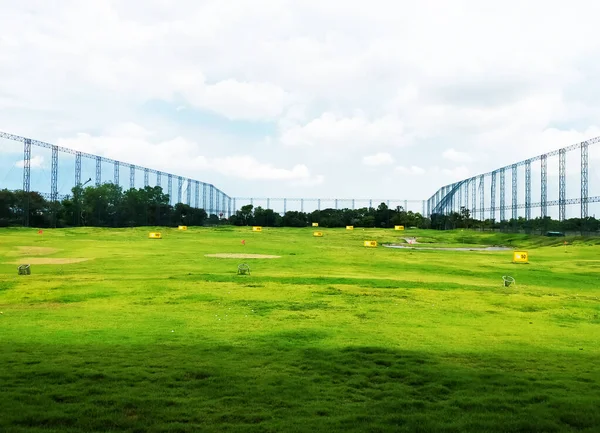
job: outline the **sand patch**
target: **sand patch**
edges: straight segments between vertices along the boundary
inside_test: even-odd
[[[59,249],[47,247],[27,246],[17,246],[17,251],[18,255],[36,256],[39,255],[49,255],[54,254],[60,251]]]
[[[51,258],[31,257],[27,257],[13,262],[7,263],[5,264],[23,265],[21,264],[40,265],[56,265],[78,263],[90,260],[87,258]]]
[[[251,254],[231,253],[220,253],[218,254],[206,254],[205,257],[222,258],[250,259],[274,259],[282,257],[275,255]]]

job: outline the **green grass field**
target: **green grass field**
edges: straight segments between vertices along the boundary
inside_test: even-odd
[[[600,428],[600,256],[596,242],[577,238],[564,250],[563,239],[463,232],[323,229],[324,238],[312,238],[312,229],[266,229],[261,233],[228,227],[192,229],[186,232],[162,228],[163,240],[147,240],[149,229],[66,229],[62,230],[2,229],[0,235],[0,432],[8,432],[456,432],[598,432]],[[362,241],[397,242],[400,234],[421,238],[429,245],[504,245],[529,250],[530,265],[512,265],[512,252],[432,251],[363,248]],[[278,259],[225,259],[204,257],[214,253],[245,253],[279,255]],[[30,276],[17,276],[17,263],[39,263],[52,258],[59,264],[32,264]],[[249,263],[252,275],[237,276],[237,264]],[[503,288],[502,275],[514,276],[517,287]],[[59,263],[66,258],[90,259],[76,263]]]

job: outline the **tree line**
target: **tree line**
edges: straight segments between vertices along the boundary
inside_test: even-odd
[[[534,234],[545,234],[549,232],[572,233],[577,232],[583,234],[594,234],[600,232],[600,220],[593,217],[583,218],[572,218],[561,221],[556,220],[549,217],[539,217],[528,219],[521,217],[514,219],[499,221],[491,219],[479,220],[472,217],[469,209],[462,207],[459,212],[453,212],[447,215],[437,214],[431,214],[430,228],[438,230],[464,229],[487,230],[491,230],[511,232],[522,232]]]
[[[0,226],[18,226],[27,221],[29,226],[38,227],[62,227],[85,226],[108,227],[165,226],[183,225],[196,226],[208,223],[219,224],[219,217],[215,215],[208,215],[204,209],[197,209],[181,202],[171,206],[169,197],[159,186],[124,190],[118,185],[106,183],[99,186],[73,187],[71,195],[61,201],[46,200],[41,194],[34,192],[0,190]]]
[[[192,226],[227,224],[242,226],[258,225],[268,227],[305,227],[317,222],[322,227],[342,227],[346,226],[388,228],[400,225],[425,229],[447,230],[456,229],[495,230],[544,234],[549,231],[566,232],[597,233],[600,229],[600,220],[590,217],[585,219],[573,218],[562,221],[539,217],[527,220],[523,217],[506,221],[480,220],[474,218],[466,207],[446,215],[434,214],[429,219],[417,212],[407,211],[401,206],[390,208],[383,202],[376,208],[344,209],[326,209],[310,212],[288,211],[282,215],[273,210],[254,206],[250,204],[243,206],[226,220],[214,214],[210,215],[203,209],[197,209],[182,203],[171,205],[169,196],[158,186],[124,190],[118,185],[106,183],[98,186],[74,187],[71,195],[60,201],[47,200],[44,196],[36,192],[0,190],[0,227],[23,225],[25,221],[32,227],[64,227],[87,226],[110,227],[163,226],[187,225]]]
[[[429,220],[418,213],[407,211],[400,206],[393,209],[388,207],[385,203],[381,203],[377,208],[343,209],[333,209],[329,208],[310,212],[288,211],[282,216],[271,209],[265,209],[259,206],[255,208],[250,204],[243,206],[229,218],[229,222],[234,225],[241,226],[254,225],[270,227],[304,227],[309,226],[313,223],[318,223],[322,227],[343,227],[348,226],[389,228],[399,224],[408,227],[429,228]]]

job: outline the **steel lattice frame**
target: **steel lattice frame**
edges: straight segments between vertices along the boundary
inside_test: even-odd
[[[506,221],[506,186],[505,171],[505,167],[500,170],[500,221]]]
[[[102,159],[100,156],[96,156],[96,186],[100,186],[102,183]]]
[[[115,161],[114,166],[114,183],[115,185],[119,185],[120,183],[120,163],[117,161]]]
[[[581,218],[584,219],[588,218],[588,178],[588,142],[583,142],[581,145]]]
[[[531,160],[527,160],[525,164],[525,216],[526,220],[531,220],[531,204],[532,200],[531,199],[532,195],[531,180]]]
[[[177,198],[177,203],[182,203],[182,201],[183,177],[179,176],[178,177]]]
[[[51,200],[58,200],[60,196],[58,192],[59,160],[59,153],[67,153],[75,155],[75,185],[81,185],[82,177],[82,161],[83,157],[94,160],[95,162],[95,184],[99,187],[102,183],[102,163],[112,164],[114,168],[114,173],[113,180],[116,185],[120,185],[120,166],[125,165],[130,167],[130,188],[135,188],[135,172],[138,170],[144,170],[144,186],[149,186],[148,174],[152,173],[156,174],[156,185],[160,186],[162,174],[167,175],[172,179],[172,175],[168,173],[163,173],[157,170],[137,166],[133,164],[126,164],[112,159],[75,150],[16,135],[3,132],[0,131],[0,138],[2,138],[23,143],[24,148],[23,179],[23,191],[31,191],[31,152],[33,146],[50,149],[52,154],[52,163],[50,177],[50,192],[38,192],[43,196]],[[222,192],[211,185],[213,196],[215,191],[221,198],[217,207],[221,207],[224,211],[229,197]],[[28,209],[24,217],[24,224],[28,225]],[[172,199],[172,182],[169,191],[169,195]]]
[[[561,149],[559,153],[559,221],[564,221],[566,218],[566,153],[564,149]]]
[[[511,186],[511,198],[512,216],[511,216],[513,220],[517,220],[518,216],[517,203],[518,205],[518,187],[517,189],[518,181],[518,171],[517,173],[518,168],[516,164],[513,164],[511,168],[512,179]]]
[[[130,188],[133,189],[135,188],[135,174],[136,170],[135,169],[135,165],[131,164],[130,167]]]
[[[472,207],[472,218],[476,218],[477,207],[476,203],[477,199],[477,181],[475,177],[471,179]]]
[[[484,215],[485,209],[485,175],[480,175],[479,191],[480,197],[480,220],[484,220],[485,219]]]
[[[589,197],[589,185],[588,181],[589,173],[589,162],[588,149],[590,145],[600,143],[600,136],[583,142],[574,144],[554,151],[512,164],[472,178],[473,181],[479,176],[480,204],[479,208],[480,218],[484,218],[483,211],[489,212],[491,218],[495,218],[496,206],[496,195],[491,193],[495,188],[490,189],[490,207],[485,209],[486,192],[484,184],[486,176],[490,175],[493,188],[496,180],[496,174],[510,168],[514,177],[519,166],[525,166],[525,203],[518,204],[518,194],[513,194],[512,206],[512,218],[519,217],[515,209],[525,209],[525,219],[531,219],[531,207],[541,207],[543,217],[548,215],[548,206],[559,206],[559,218],[564,215],[563,211],[568,204],[581,204],[581,216],[585,219],[588,215],[588,203],[593,202],[596,197]],[[572,150],[581,150],[581,196],[576,199],[566,199],[566,187],[564,195],[559,192],[559,200],[553,201],[548,201],[547,178],[547,159],[552,156],[559,155],[559,165],[561,156]],[[432,204],[430,212],[437,214],[447,214],[455,208],[456,198],[460,199],[461,191],[455,189],[453,185],[446,185],[438,189],[430,198]],[[532,203],[531,178],[531,164],[536,161],[540,161],[542,175],[540,193],[540,203]],[[512,185],[513,189],[519,190],[518,174]],[[559,184],[564,179],[566,185],[566,166],[564,172],[564,178],[559,178]],[[502,203],[502,192],[499,199]],[[461,182],[469,181],[468,178]],[[517,201],[515,206],[515,197]]]
[[[490,220],[494,221],[496,216],[496,204],[495,206],[496,200],[496,171],[493,171],[491,177],[491,197],[490,216]]]
[[[25,202],[23,218],[23,223],[26,227],[29,226],[29,193],[31,189],[31,140],[26,139],[24,143],[23,178],[23,191],[27,194],[27,198]]]
[[[188,177],[187,182],[186,201],[186,205],[187,203],[190,207],[192,203],[192,181]]]
[[[81,185],[82,164],[82,156],[81,152],[77,152],[75,156],[75,186],[77,186]]]
[[[540,165],[541,163],[541,217],[543,218],[547,217],[548,213],[547,200],[547,155],[542,155]]]
[[[52,147],[51,168],[51,201],[54,202],[58,200],[58,167],[59,163],[58,158],[58,149],[57,145]]]
[[[511,167],[513,176],[512,193],[512,217],[516,217],[515,209],[525,209],[525,217],[531,219],[531,207],[540,207],[542,216],[548,216],[548,206],[559,206],[559,219],[566,219],[566,204],[581,204],[581,218],[587,218],[589,213],[588,204],[599,200],[598,196],[589,197],[589,146],[600,142],[600,136],[587,141],[569,146],[495,170],[491,173],[484,174],[443,187],[427,200],[419,200],[424,213],[441,213],[446,214],[454,210],[459,210],[464,204],[471,205],[475,214],[478,210],[482,218],[489,209],[491,217],[496,218],[496,193],[491,198],[490,208],[485,208],[485,176],[492,176],[492,185],[495,193],[496,173],[500,172],[501,181],[500,192],[500,219],[506,218],[505,175],[505,170]],[[102,163],[114,163],[114,183],[119,184],[120,163],[114,160],[10,134],[0,132],[0,137],[24,143],[23,191],[31,191],[31,157],[32,145],[52,150],[52,164],[49,193],[40,193],[54,201],[58,198],[59,152],[75,154],[75,185],[81,185],[82,157],[95,160],[96,166],[96,185],[102,184]],[[581,195],[577,198],[567,198],[566,183],[566,153],[573,150],[581,150]],[[555,155],[559,155],[559,198],[555,201],[548,201],[548,174],[547,159]],[[541,191],[539,203],[532,203],[531,182],[531,164],[536,161],[540,161],[541,169]],[[203,183],[203,189],[210,188],[210,210],[225,210],[228,202],[225,195],[211,185],[206,187]],[[515,167],[525,166],[525,203],[514,205],[518,198],[514,188],[519,191],[517,172]],[[162,172],[128,164],[130,168],[130,187],[135,187],[135,171],[144,170],[145,178],[148,172],[156,173],[156,183],[160,185]],[[476,197],[477,177],[479,178],[480,199],[478,208]],[[469,188],[473,188],[473,199],[470,203]],[[169,197],[173,197],[171,185]],[[339,208],[340,201],[336,201],[336,207]],[[145,186],[149,183],[146,177]],[[352,207],[355,208],[355,204],[352,200]],[[341,201],[349,202],[349,198]],[[373,201],[369,199],[370,207]],[[386,201],[389,207],[390,201]],[[319,210],[321,204],[319,199]],[[232,211],[236,210],[234,205]]]

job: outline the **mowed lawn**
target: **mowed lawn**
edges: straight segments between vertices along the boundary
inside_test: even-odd
[[[526,236],[461,232],[321,229],[325,237],[313,238],[313,229],[266,229],[261,233],[229,228],[191,228],[186,233],[162,227],[163,240],[148,240],[149,229],[60,229],[56,230],[0,229],[0,432],[506,432],[599,432],[600,424],[600,248],[578,238],[565,248],[560,240]],[[512,265],[512,251],[493,252],[414,250],[363,247],[363,241],[398,242],[403,235],[420,237],[430,245],[503,245],[526,248],[530,255],[530,265]],[[228,259],[204,257],[216,253],[280,255],[276,259]],[[17,276],[17,263],[32,263],[30,276]],[[237,265],[248,263],[252,275],[237,276]],[[514,276],[517,286],[503,287],[502,275]]]

